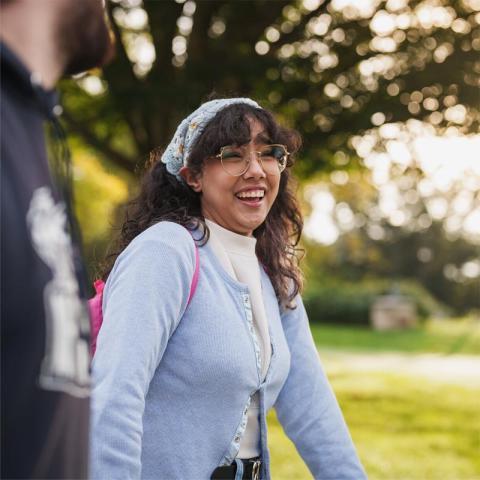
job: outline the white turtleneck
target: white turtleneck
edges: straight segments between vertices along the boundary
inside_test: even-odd
[[[263,301],[260,272],[260,266],[255,252],[256,238],[236,234],[207,219],[206,223],[210,231],[210,240],[212,249],[227,272],[236,280],[247,285],[249,290],[251,300],[254,328],[260,350],[262,381],[265,377],[271,359],[271,346],[267,320]],[[260,452],[259,440],[260,435],[258,394],[254,394],[248,412],[248,419],[245,432],[240,443],[238,458],[250,458],[258,456]]]

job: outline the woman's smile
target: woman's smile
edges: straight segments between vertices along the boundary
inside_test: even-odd
[[[258,208],[262,205],[265,198],[266,187],[262,186],[252,186],[241,190],[234,195],[242,204],[252,208]]]

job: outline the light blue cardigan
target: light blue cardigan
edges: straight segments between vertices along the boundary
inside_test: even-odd
[[[93,366],[91,477],[97,479],[163,479],[207,480],[217,466],[231,463],[237,455],[251,396],[258,390],[260,402],[261,448],[263,461],[262,479],[270,479],[266,413],[275,406],[279,420],[316,479],[347,479],[358,480],[366,478],[334,395],[322,369],[309,328],[306,313],[299,297],[297,309],[281,312],[270,280],[262,270],[262,287],[272,346],[272,358],[264,383],[260,381],[258,347],[255,340],[248,288],[230,277],[222,267],[208,244],[199,248],[200,270],[198,285],[190,304],[186,307],[195,264],[195,250],[191,235],[183,227],[171,222],[162,222],[141,233],[119,256],[106,284],[103,303],[104,322],[99,335]]]

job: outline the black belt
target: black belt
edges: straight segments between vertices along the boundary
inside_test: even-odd
[[[226,466],[217,467],[212,473],[211,480],[234,480],[236,476],[237,470],[237,463],[241,469],[243,465],[243,471],[242,480],[260,480],[260,475],[261,463],[260,458],[255,458],[251,459],[236,459],[236,461],[230,465]]]

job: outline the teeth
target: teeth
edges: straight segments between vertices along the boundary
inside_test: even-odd
[[[264,197],[264,193],[266,193],[262,190],[253,190],[251,191],[241,192],[237,194],[237,197],[240,198],[258,198],[256,197],[262,198]]]

